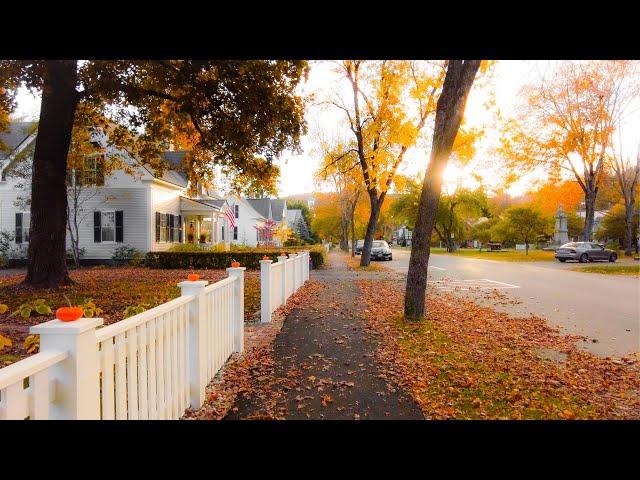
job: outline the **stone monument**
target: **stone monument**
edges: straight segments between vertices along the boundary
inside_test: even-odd
[[[563,210],[562,205],[559,205],[555,218],[554,244],[558,245],[562,245],[569,242],[568,237],[567,217]]]

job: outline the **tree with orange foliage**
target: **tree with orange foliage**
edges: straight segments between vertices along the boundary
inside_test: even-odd
[[[639,63],[632,61],[565,61],[548,77],[541,75],[537,82],[524,87],[521,92],[524,104],[519,120],[512,119],[506,123],[500,151],[510,160],[510,166],[518,168],[543,166],[558,177],[561,170],[565,170],[573,175],[583,191],[585,206],[585,223],[582,237],[586,240],[592,240],[596,198],[606,171],[606,159],[612,147],[613,134],[627,108],[640,92]]]
[[[565,211],[574,212],[577,210],[584,197],[583,192],[579,184],[575,181],[566,181],[561,183],[546,183],[536,190],[528,193],[531,198],[531,205],[545,215],[555,215],[559,205],[562,205]]]

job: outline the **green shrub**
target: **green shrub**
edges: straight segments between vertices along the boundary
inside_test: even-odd
[[[207,250],[199,245],[191,243],[178,243],[170,247],[169,252],[202,252]]]
[[[143,253],[139,250],[134,247],[127,245],[117,247],[113,252],[112,259],[120,264],[128,264],[133,266],[137,266],[142,265],[144,258]]]
[[[256,270],[260,268],[260,262],[265,254],[276,263],[277,256],[286,253],[294,253],[305,248],[284,248],[280,249],[248,249],[244,251],[237,251],[223,252],[207,250],[188,252],[147,252],[145,264],[150,268],[169,269],[224,269],[230,267],[232,261],[236,260],[244,267],[251,270]],[[314,269],[320,267],[324,264],[326,254],[324,249],[316,247],[309,251]]]

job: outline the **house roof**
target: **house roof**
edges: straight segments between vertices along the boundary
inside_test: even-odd
[[[274,221],[279,221],[283,220],[284,209],[285,205],[285,199],[271,199],[271,205],[272,217]]]
[[[0,159],[7,157],[16,149],[34,132],[37,122],[11,122],[6,131],[0,133],[0,140],[6,149],[0,150]]]
[[[169,168],[166,169],[161,177],[152,172],[155,177],[160,179],[186,188],[188,184],[188,179],[183,161],[189,151],[181,150],[183,151],[165,151],[161,156],[162,159],[167,162]]]
[[[214,210],[219,211],[224,201],[205,199],[198,199],[181,196],[180,199],[180,209],[183,211],[204,211],[213,209]]]
[[[249,204],[254,210],[266,219],[270,218],[270,215],[271,199],[267,198],[259,198],[251,199],[247,198],[246,200]]]
[[[194,200],[199,202],[219,209],[225,204],[226,200],[222,199],[194,199]]]

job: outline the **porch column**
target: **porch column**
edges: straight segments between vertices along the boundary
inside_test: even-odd
[[[216,243],[215,238],[216,227],[215,227],[213,222],[216,218],[216,214],[215,210],[211,210],[211,227],[210,225],[211,230],[209,233],[209,241],[212,245]]]

